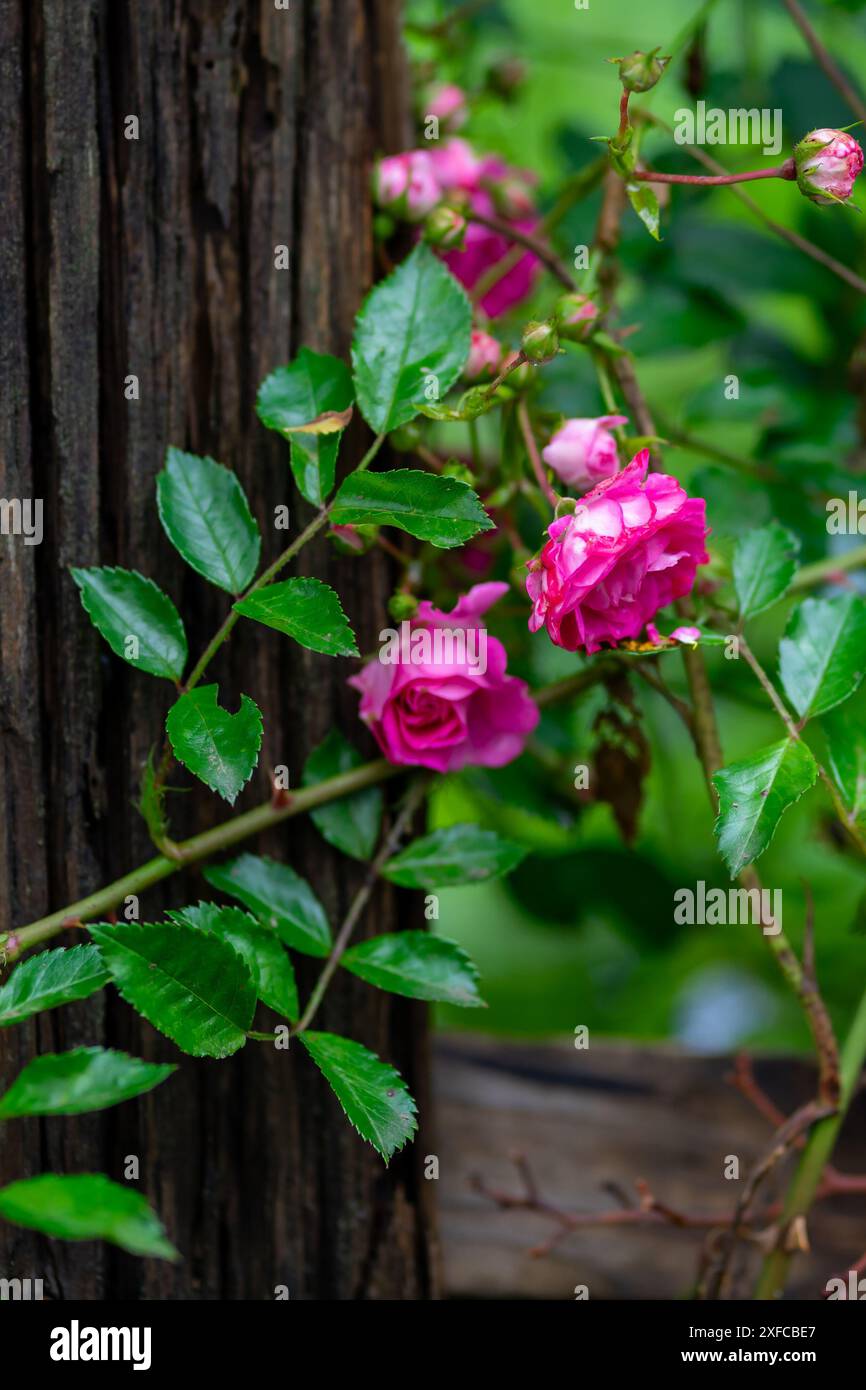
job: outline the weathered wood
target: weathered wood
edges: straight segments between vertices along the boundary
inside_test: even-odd
[[[545,1199],[567,1211],[608,1211],[620,1205],[604,1183],[635,1196],[635,1179],[645,1178],[657,1200],[680,1212],[725,1213],[733,1209],[742,1184],[723,1178],[726,1155],[738,1155],[741,1174],[766,1151],[771,1132],[767,1122],[723,1079],[731,1070],[731,1058],[691,1056],[674,1048],[600,1042],[581,1052],[570,1045],[516,1044],[466,1035],[436,1040],[434,1070],[440,1173],[438,1188],[445,1292],[459,1298],[573,1299],[576,1285],[588,1285],[590,1299],[653,1299],[686,1297],[693,1287],[703,1233],[664,1226],[613,1229],[591,1228],[570,1234],[552,1253],[534,1259],[529,1252],[555,1230],[549,1220],[535,1213],[502,1209],[472,1189],[472,1174],[479,1174],[488,1186],[515,1193],[521,1190],[511,1155],[525,1154]],[[797,1257],[789,1290],[793,1297],[819,1299],[828,1278],[848,1268],[866,1250],[866,1200],[861,1196],[828,1198],[817,1206],[809,1223],[812,1253]],[[766,1058],[755,1064],[756,1078],[786,1114],[814,1094],[814,1070],[804,1059]],[[834,1161],[843,1172],[866,1173],[866,1098],[861,1091],[851,1108]],[[737,1266],[739,1296],[748,1296],[753,1253]],[[779,1182],[768,1185],[767,1201],[779,1194]]]
[[[353,316],[374,272],[367,187],[374,153],[403,145],[406,96],[396,0],[294,0],[287,11],[266,0],[168,0],[120,5],[111,0],[0,0],[0,95],[5,143],[0,257],[2,386],[0,497],[37,496],[45,501],[45,539],[40,548],[0,539],[0,798],[0,930],[28,921],[126,871],[153,851],[130,803],[171,699],[168,685],[128,670],[106,651],[82,611],[67,566],[115,562],[157,576],[184,613],[195,653],[221,620],[227,601],[181,564],[159,528],[153,483],[168,443],[211,454],[238,469],[262,528],[268,560],[286,541],[273,527],[274,506],[291,501],[294,530],[304,523],[283,445],[253,415],[256,384],[302,344],[346,354]],[[425,1297],[435,1286],[429,1187],[418,1176],[423,1145],[401,1156],[388,1168],[351,1131],[317,1073],[299,1057],[251,1045],[229,1063],[192,1062],[153,1096],[104,1115],[9,1125],[0,1157],[0,1182],[40,1171],[101,1169],[120,1179],[126,1154],[141,1157],[141,1183],[185,1257],[178,1267],[133,1259],[103,1246],[52,1243],[0,1226],[1,1272],[44,1278],[52,1297],[269,1298],[280,1283],[296,1298]],[[285,762],[297,783],[304,758],[337,719],[364,741],[343,664],[301,651],[274,633],[243,624],[212,670],[230,707],[248,691],[265,711],[266,739],[258,773],[239,806],[267,796],[269,767]],[[0,1035],[0,1073],[7,1082],[31,1053],[102,1041],[156,1059],[177,1053],[110,993]],[[350,1033],[394,1061],[424,1102],[424,1014],[347,978],[334,989],[321,1013],[321,1026]],[[302,562],[338,589],[364,649],[378,630],[391,579],[384,556],[366,559],[363,577],[322,540]],[[311,827],[294,822],[259,847],[304,869],[336,922],[359,881],[360,870],[324,845]],[[192,872],[142,902],[144,919],[209,891]],[[177,833],[222,817],[225,809],[200,789],[178,800]],[[382,931],[397,923],[398,894],[378,890],[365,930]],[[275,246],[289,247],[290,270],[275,269]],[[141,399],[126,400],[123,381],[137,375]],[[357,427],[347,442],[349,459],[367,442]],[[129,115],[139,118],[139,140],[124,138]],[[417,910],[403,903],[401,925]]]

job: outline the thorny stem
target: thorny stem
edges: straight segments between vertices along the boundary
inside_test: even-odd
[[[785,180],[792,180],[797,178],[793,160],[789,160],[782,165],[763,170],[707,176],[667,173],[644,168],[633,170],[629,175],[630,180],[659,183],[705,186],[724,186],[770,178],[779,178]]]
[[[525,397],[521,397],[517,407],[518,421],[533,471],[540,488],[551,507],[555,510],[559,502],[559,498],[547,477],[533,432]]]

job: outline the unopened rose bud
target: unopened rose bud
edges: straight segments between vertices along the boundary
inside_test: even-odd
[[[509,176],[490,186],[490,192],[497,210],[503,217],[513,220],[531,217],[535,214],[535,205],[531,190],[523,180],[517,177]]]
[[[857,141],[847,132],[822,127],[807,134],[794,148],[797,184],[803,194],[817,204],[824,205],[849,201],[856,178],[862,169],[864,161],[863,151]]]
[[[404,592],[397,592],[391,596],[387,605],[389,614],[395,621],[400,622],[413,618],[418,610],[418,600],[414,595]]]
[[[464,125],[468,115],[468,109],[465,94],[462,89],[454,84],[437,84],[428,90],[423,99],[423,113],[425,117],[433,116],[437,118],[441,128],[450,133],[455,132]]]
[[[470,351],[462,375],[466,381],[475,382],[485,378],[492,378],[496,375],[503,356],[502,346],[493,336],[474,328],[471,333]]]
[[[609,415],[596,418],[574,418],[566,420],[542,452],[542,457],[563,482],[580,492],[587,491],[619,469],[617,445],[611,429],[628,422],[625,416]]]
[[[365,525],[338,524],[331,527],[328,533],[329,538],[333,540],[338,551],[343,554],[361,555],[367,552],[375,542],[378,532],[378,527]]]
[[[443,250],[462,249],[467,227],[466,220],[455,208],[443,204],[433,210],[425,221],[424,232],[425,239],[431,244]]]
[[[398,217],[414,222],[423,220],[441,198],[441,190],[430,157],[426,151],[416,150],[381,159],[374,170],[373,183],[374,198],[378,206]]]
[[[522,350],[527,359],[532,362],[546,362],[555,356],[559,349],[559,339],[556,329],[552,323],[548,321],[529,323],[524,331],[522,338]]]
[[[626,57],[608,60],[618,64],[620,79],[626,91],[638,93],[647,91],[654,87],[662,75],[666,66],[670,61],[670,56],[658,57],[658,48],[649,52],[636,51]]]
[[[554,320],[560,337],[573,341],[584,341],[590,337],[599,314],[598,306],[585,294],[576,291],[562,296],[557,303],[554,313]]]

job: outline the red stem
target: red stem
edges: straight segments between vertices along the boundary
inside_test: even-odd
[[[660,183],[712,186],[730,185],[744,182],[770,178],[796,179],[796,171],[792,159],[782,165],[765,170],[710,176],[666,173],[645,169],[633,171],[629,177],[633,180]]]

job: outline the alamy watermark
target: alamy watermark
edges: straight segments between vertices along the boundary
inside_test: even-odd
[[[12,499],[0,498],[0,535],[8,535],[23,536],[25,546],[41,544],[43,537],[43,499]]]
[[[762,925],[763,935],[776,936],[782,931],[782,889],[707,888],[705,881],[701,880],[693,888],[679,888],[674,891],[674,922],[680,925]]]
[[[384,628],[379,635],[380,644],[379,659],[382,664],[397,665],[451,666],[469,669],[473,674],[484,675],[487,669],[487,632],[485,627],[458,628],[417,626],[405,619],[398,628]]]
[[[674,115],[674,140],[680,145],[760,145],[764,155],[778,155],[782,148],[783,136],[782,109],[756,108],[708,109],[705,101],[699,100],[694,111],[689,108],[679,108]]]

